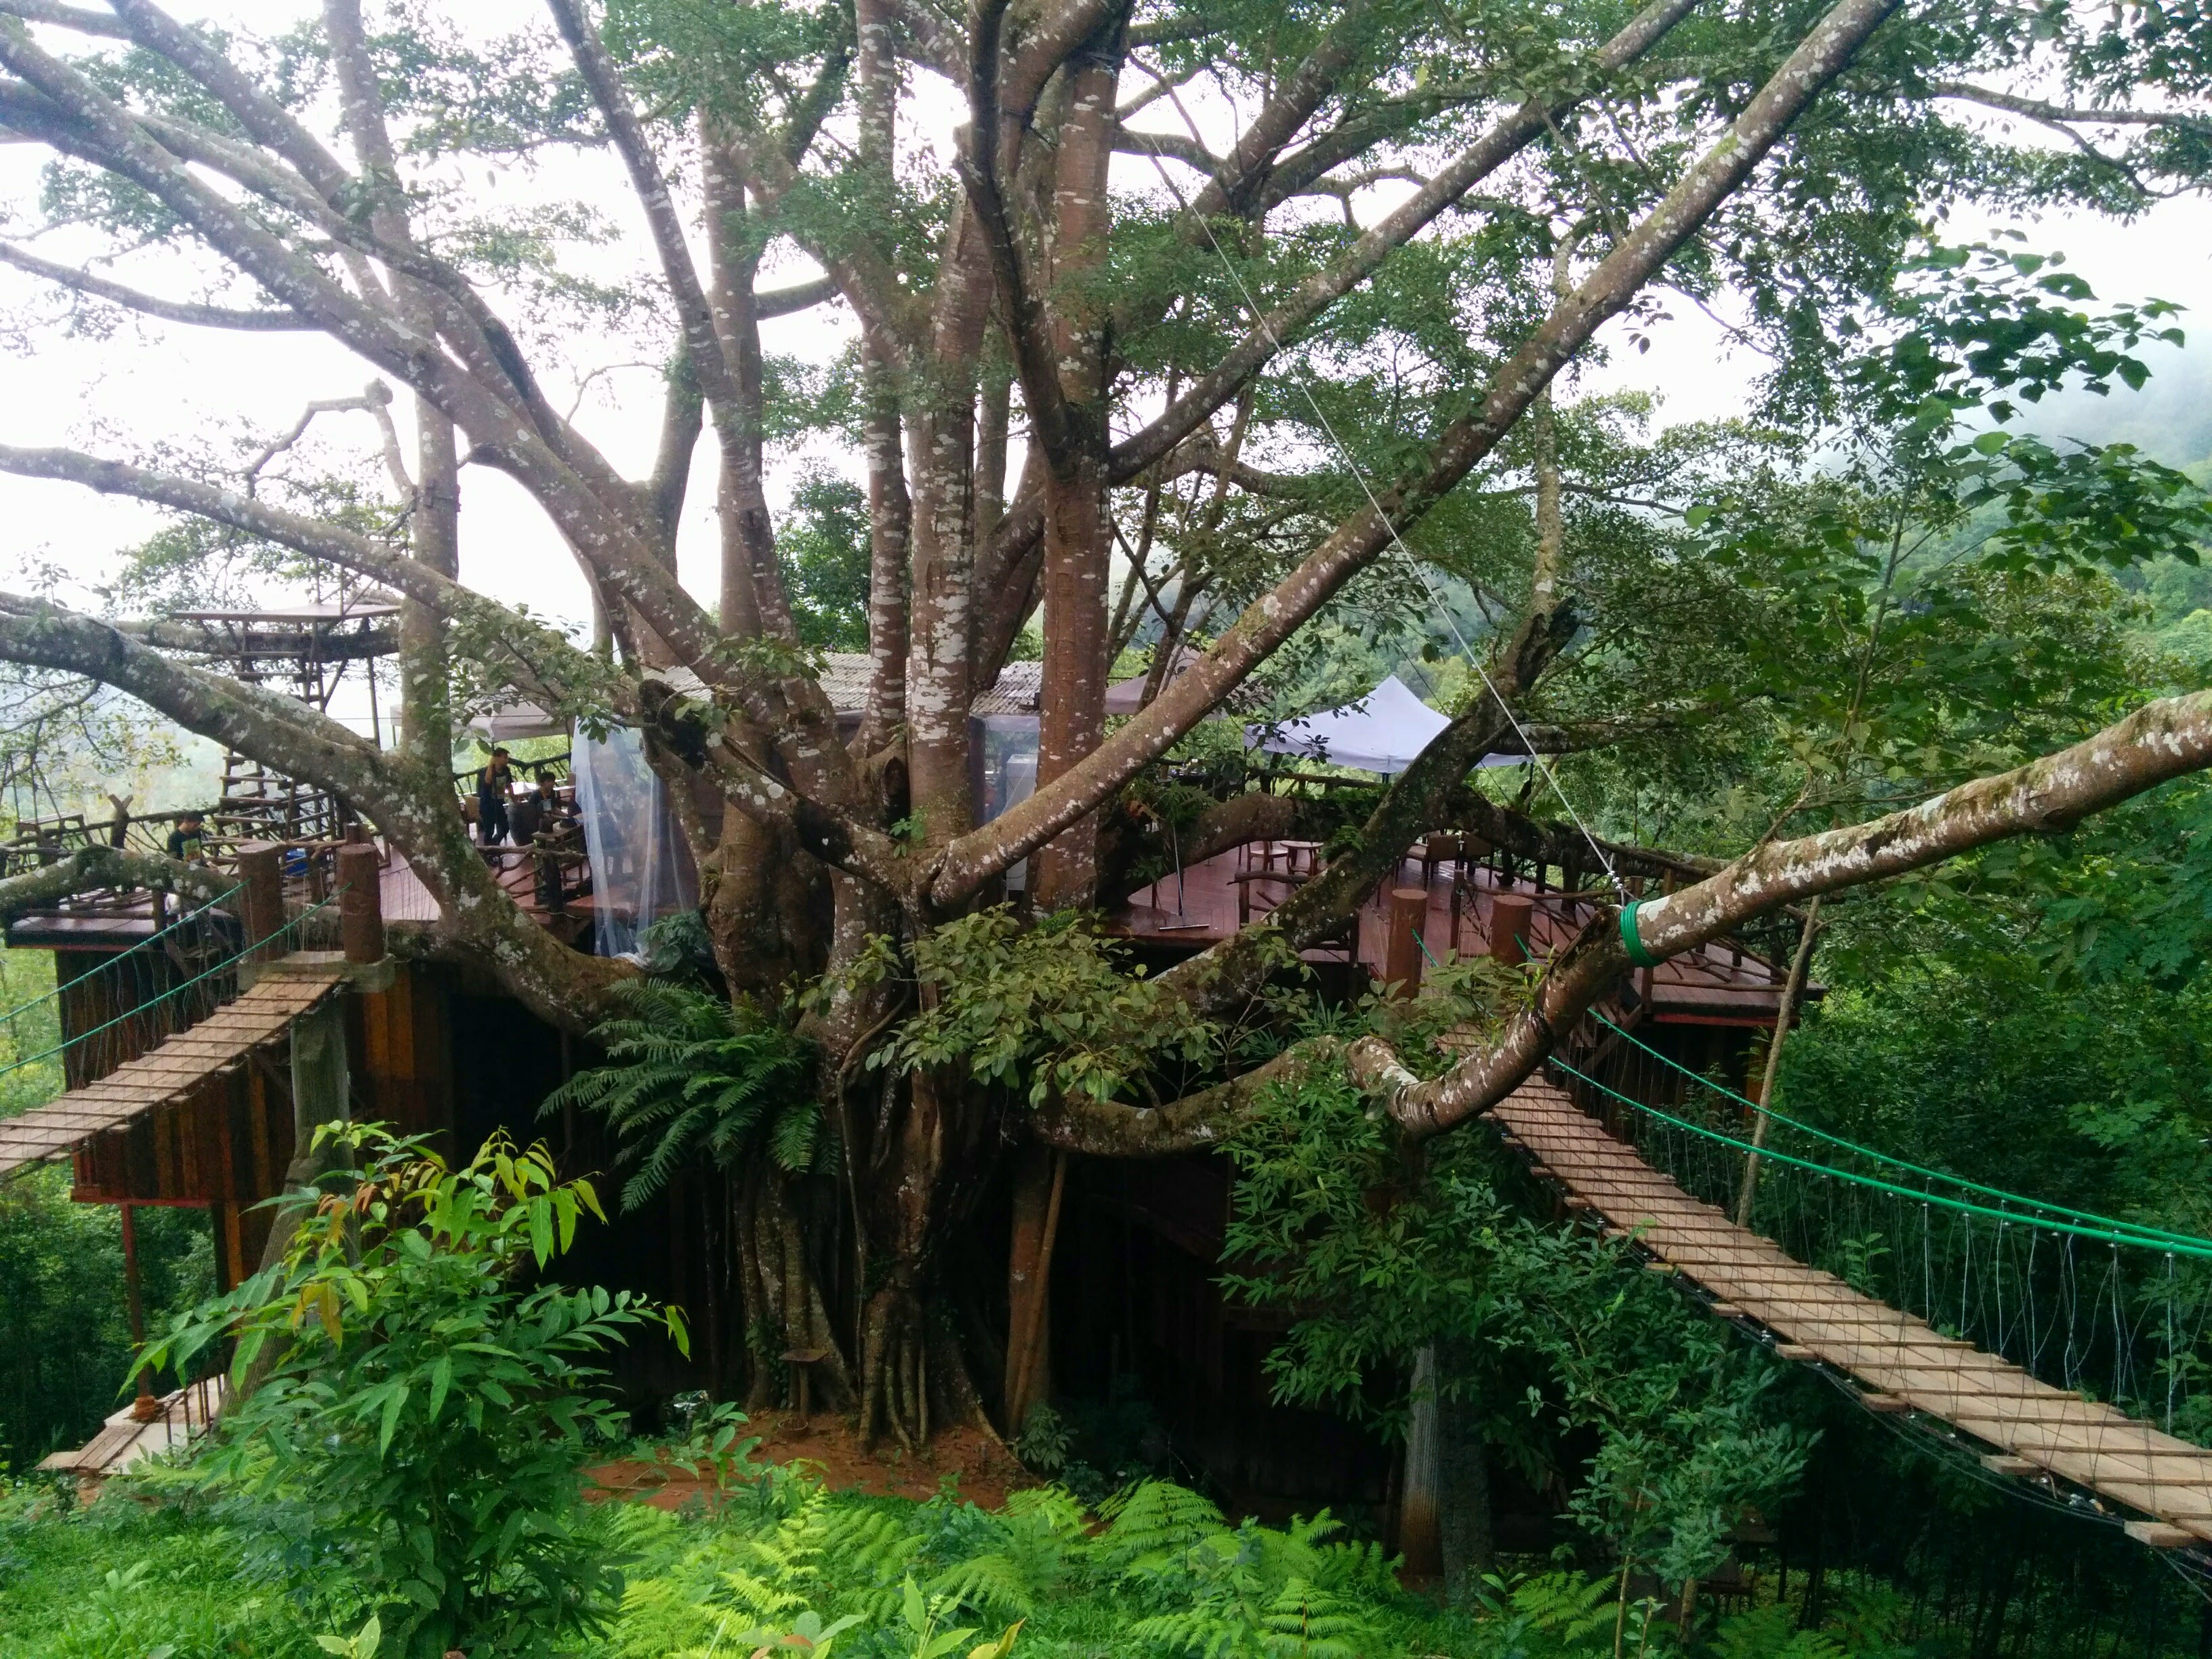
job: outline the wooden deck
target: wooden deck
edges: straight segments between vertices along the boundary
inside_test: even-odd
[[[1410,858],[1365,901],[1358,915],[1358,961],[1376,968],[1383,962],[1387,920],[1383,892],[1393,886],[1421,886],[1429,893],[1422,942],[1439,959],[1450,948],[1468,956],[1490,951],[1491,898],[1503,890],[1533,899],[1534,905],[1526,942],[1529,956],[1540,960],[1572,939],[1590,915],[1589,902],[1553,890],[1539,893],[1525,878],[1506,888],[1487,866],[1471,866],[1462,887],[1456,930],[1451,906],[1456,869],[1448,860],[1425,872],[1419,860]],[[1136,942],[1198,950],[1231,937],[1240,927],[1239,885],[1249,890],[1250,912],[1256,920],[1295,890],[1296,877],[1240,880],[1260,858],[1256,844],[1205,860],[1139,892],[1109,923],[1108,931]],[[1668,960],[1636,979],[1638,997],[1649,996],[1659,1022],[1721,1024],[1771,1024],[1785,975],[1778,966],[1747,951],[1717,942]],[[1341,958],[1341,951],[1309,953],[1310,957]]]
[[[557,908],[549,908],[541,902],[537,863],[528,849],[504,847],[492,849],[492,867],[501,885],[523,911],[564,942],[575,945],[590,929],[595,901],[590,893],[569,896]],[[380,903],[386,925],[427,925],[439,920],[438,906],[419,876],[411,868],[404,856],[394,849],[383,867],[380,880]]]
[[[97,1135],[125,1127],[148,1112],[183,1101],[210,1077],[240,1065],[253,1050],[283,1036],[294,1020],[318,1006],[343,983],[342,971],[328,964],[283,961],[266,966],[250,987],[198,1024],[174,1035],[96,1080],[0,1123],[0,1177],[27,1165],[65,1158]]]
[[[1949,1424],[1995,1450],[1983,1461],[1994,1472],[2083,1491],[2148,1519],[2129,1522],[2130,1535],[2163,1547],[2212,1542],[2212,1451],[2172,1437],[2112,1407],[2042,1382],[2026,1371],[1863,1294],[1833,1275],[1809,1267],[1679,1188],[1546,1081],[1530,1079],[1487,1116],[1578,1205],[1591,1207],[1613,1228],[1633,1235],[1644,1251],[1712,1295],[1717,1312],[1771,1338],[1783,1358],[1830,1366],[1856,1380],[1875,1410],[1917,1412]]]

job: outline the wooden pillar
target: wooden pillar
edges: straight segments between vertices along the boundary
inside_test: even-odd
[[[1532,930],[1534,903],[1532,897],[1516,893],[1499,893],[1492,897],[1490,920],[1490,951],[1494,959],[1508,965],[1520,965],[1528,960],[1526,944]]]
[[[291,1087],[295,1136],[292,1160],[285,1173],[283,1191],[311,1187],[327,1171],[340,1167],[341,1153],[328,1144],[315,1143],[319,1126],[348,1120],[350,1085],[343,1003],[333,998],[295,1020],[291,1028]],[[265,1243],[259,1264],[265,1268],[280,1261],[296,1228],[296,1218],[279,1212]]]
[[[1417,993],[1422,975],[1423,947],[1421,932],[1428,902],[1427,888],[1398,887],[1390,890],[1385,909],[1387,930],[1383,956],[1383,979],[1399,996],[1411,997]]]
[[[1015,1166],[1009,1276],[1009,1324],[1004,1389],[1008,1438],[1018,1436],[1031,1404],[1049,1397],[1049,1287],[1051,1262],[1066,1181],[1066,1155],[1034,1144],[1021,1150]]]
[[[337,849],[336,863],[340,894],[341,937],[346,961],[368,964],[381,961],[386,954],[385,930],[380,905],[380,861],[375,847],[363,842],[349,842]]]
[[[289,941],[283,934],[285,921],[279,848],[267,843],[249,843],[239,848],[236,868],[243,886],[241,912],[248,961],[265,962],[284,954]]]
[[[135,1354],[144,1347],[145,1334],[142,1283],[137,1246],[134,1206],[127,1202],[119,1206],[128,1322]],[[135,1370],[135,1396],[131,1411],[135,1421],[149,1421],[161,1413],[147,1369],[141,1364]]]
[[[1407,1581],[1434,1580],[1443,1576],[1443,1561],[1438,1498],[1441,1481],[1441,1420],[1438,1368],[1435,1346],[1420,1348],[1416,1357],[1410,1390],[1399,1514],[1398,1549],[1403,1559],[1403,1576]]]

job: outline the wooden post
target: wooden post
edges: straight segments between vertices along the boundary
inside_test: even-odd
[[[1420,936],[1428,902],[1427,888],[1399,887],[1390,890],[1386,908],[1387,932],[1383,957],[1383,979],[1397,995],[1409,998],[1417,993],[1421,979],[1423,948]]]
[[[143,1349],[145,1342],[143,1305],[135,1225],[135,1206],[126,1202],[119,1206],[128,1321],[135,1353]],[[131,1413],[135,1421],[148,1422],[161,1415],[159,1404],[153,1393],[150,1377],[145,1367],[140,1364],[135,1373],[135,1396]]]
[[[1514,967],[1528,961],[1526,943],[1532,930],[1534,902],[1531,896],[1516,893],[1498,893],[1491,898],[1489,941],[1491,956],[1499,962]]]
[[[385,930],[380,905],[380,865],[376,848],[366,843],[348,842],[337,849],[336,860],[338,882],[342,943],[346,961],[368,964],[381,961],[386,954]]]
[[[1018,1437],[1031,1403],[1049,1394],[1049,1328],[1048,1307],[1050,1270],[1066,1182],[1066,1154],[1034,1146],[1025,1149],[1016,1166],[1012,1231],[1009,1274],[1010,1312],[1005,1387],[1007,1437]]]
[[[313,1186],[324,1174],[340,1166],[343,1153],[329,1144],[316,1145],[315,1131],[320,1125],[348,1120],[350,1085],[343,1005],[334,999],[295,1020],[291,1027],[291,1086],[295,1136],[293,1156],[283,1184],[287,1192]],[[263,1269],[281,1262],[298,1221],[280,1211],[270,1231],[259,1265]]]
[[[269,962],[285,953],[284,914],[279,848],[265,843],[249,843],[240,847],[236,860],[238,874],[243,885],[241,913],[248,961]]]

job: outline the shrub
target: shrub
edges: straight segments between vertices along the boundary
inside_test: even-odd
[[[289,1200],[301,1224],[282,1263],[177,1322],[154,1355],[177,1363],[234,1334],[234,1385],[265,1364],[267,1376],[227,1414],[218,1443],[190,1471],[191,1482],[279,1501],[301,1513],[310,1551],[345,1564],[380,1617],[386,1655],[510,1654],[598,1627],[618,1604],[622,1585],[607,1528],[581,1509],[582,1470],[593,1449],[620,1436],[622,1414],[592,1392],[601,1373],[588,1362],[641,1326],[661,1326],[683,1342],[680,1317],[630,1294],[517,1282],[568,1248],[580,1218],[600,1209],[587,1182],[560,1182],[542,1146],[520,1154],[497,1136],[457,1170],[415,1140],[398,1140],[373,1125],[334,1131],[368,1166]]]

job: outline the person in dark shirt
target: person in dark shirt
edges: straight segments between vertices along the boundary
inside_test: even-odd
[[[508,805],[514,775],[508,751],[504,746],[495,746],[479,777],[477,793],[479,836],[483,846],[495,846],[508,836],[510,827]]]
[[[514,841],[518,847],[528,847],[545,825],[554,805],[552,786],[541,769],[536,775],[534,790],[513,805],[509,811]]]
[[[195,864],[205,862],[206,854],[203,813],[192,809],[182,814],[167,839],[167,851],[170,858],[184,862]]]

